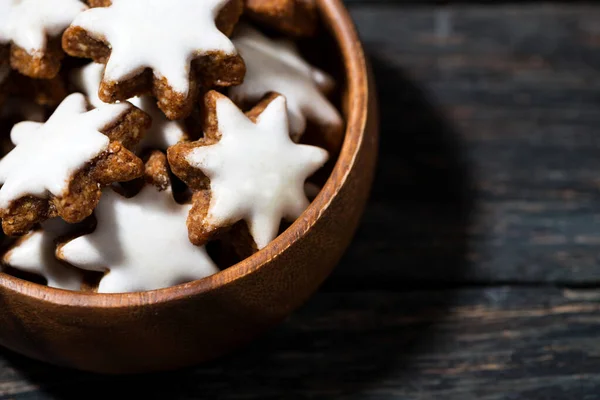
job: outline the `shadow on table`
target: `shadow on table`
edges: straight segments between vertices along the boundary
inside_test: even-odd
[[[382,57],[372,54],[370,58],[378,86],[381,120],[381,135],[378,168],[371,196],[360,228],[353,243],[326,287],[331,289],[350,288],[364,288],[366,274],[370,286],[394,290],[436,286],[446,287],[450,284],[463,281],[467,267],[467,231],[475,201],[472,181],[458,133],[444,119],[427,94],[403,73],[402,69]]]
[[[456,133],[447,125],[424,93],[395,68],[373,55],[373,69],[378,80],[382,122],[381,157],[372,198],[356,240],[336,272],[320,293],[284,324],[250,346],[232,355],[197,368],[176,372],[141,376],[107,377],[54,368],[9,353],[8,360],[17,371],[51,398],[66,399],[123,397],[128,394],[140,398],[191,399],[204,398],[218,399],[345,398],[374,388],[385,390],[385,382],[394,379],[394,388],[409,385],[415,359],[423,351],[431,349],[435,342],[435,324],[453,301],[451,291],[420,292],[416,289],[458,281],[466,271],[466,233],[472,202],[469,179]],[[368,291],[382,289],[377,293]]]

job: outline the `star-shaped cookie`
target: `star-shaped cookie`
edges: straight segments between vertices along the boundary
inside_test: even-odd
[[[242,106],[253,105],[268,93],[275,92],[283,95],[287,98],[291,136],[297,142],[305,132],[308,119],[317,126],[329,151],[334,152],[340,147],[343,137],[343,121],[339,113],[323,93],[335,86],[332,78],[324,72],[308,64],[301,56],[293,43],[286,40],[273,40],[247,25],[238,26],[233,41],[246,63],[247,73],[244,82],[240,85],[229,89],[229,94],[234,101]]]
[[[12,128],[11,139],[16,147],[0,160],[0,214],[4,231],[9,235],[21,235],[27,233],[35,223],[57,216],[70,223],[80,222],[91,214],[100,197],[101,187],[116,182],[127,181],[141,176],[143,172],[143,162],[127,149],[137,144],[150,123],[150,119],[145,113],[128,103],[109,105],[88,112],[83,94],[75,93],[65,99],[46,123],[26,121],[17,124]]]
[[[11,45],[10,54],[12,67],[25,75],[36,78],[50,79],[58,74],[64,54],[61,48],[61,35],[77,15],[89,7],[83,2],[78,0],[0,0],[0,44]]]
[[[61,289],[76,291],[80,290],[83,282],[83,274],[77,269],[66,266],[55,258],[55,252],[57,246],[55,240],[60,237],[73,232],[74,226],[66,223],[59,218],[55,218],[42,223],[40,228],[29,233],[16,241],[2,257],[3,264],[19,270],[35,274],[46,278],[48,286]]]
[[[167,148],[177,143],[188,139],[188,135],[182,122],[168,120],[157,106],[153,98],[149,96],[143,96],[130,99],[128,101],[148,114],[152,120],[152,125],[136,148],[140,151],[151,149],[166,151]],[[86,95],[91,106],[96,108],[101,107],[106,104],[98,96],[98,92],[106,65],[93,62],[85,66],[74,70],[71,74],[71,79],[77,88]]]
[[[315,0],[245,0],[246,9],[249,16],[259,23],[263,23],[284,33],[294,36],[312,36],[317,32],[318,24],[318,15],[317,6]]]
[[[241,220],[245,221],[258,249],[263,248],[276,237],[282,219],[295,220],[310,205],[303,189],[306,179],[324,165],[328,158],[328,153],[321,148],[297,144],[290,140],[285,97],[271,94],[246,115],[230,99],[212,90],[205,97],[205,109],[207,113],[204,130],[205,137],[195,142],[177,144],[169,149],[168,156],[173,172],[197,192],[194,196],[194,206],[188,218],[189,237],[192,243],[203,244],[219,230],[231,226]]]
[[[204,248],[195,246],[187,240],[186,218],[191,206],[178,204],[174,201],[167,171],[166,158],[163,153],[154,152],[146,165],[146,178],[149,183],[134,197],[126,198],[107,188],[95,212],[98,222],[96,230],[92,233],[75,239],[59,247],[56,254],[59,258],[79,268],[95,271],[109,271],[102,279],[98,289],[98,293],[119,293],[159,289],[203,278],[218,272],[218,268],[209,257]]]
[[[106,65],[99,96],[103,101],[111,103],[152,92],[158,100],[158,105],[170,120],[181,119],[190,114],[201,84],[206,87],[217,86],[227,86],[241,83],[245,72],[244,63],[227,35],[231,33],[243,9],[242,0],[204,0],[199,4],[197,0],[113,0],[108,7],[93,8],[79,15],[63,36],[63,49],[72,56],[91,58]]]

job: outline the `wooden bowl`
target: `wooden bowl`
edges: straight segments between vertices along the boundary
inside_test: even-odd
[[[347,123],[346,138],[337,163],[323,190],[306,212],[268,247],[240,263],[213,276],[176,287],[149,292],[112,295],[60,291],[0,273],[0,344],[19,353],[47,362],[89,371],[108,373],[135,373],[180,368],[219,356],[249,341],[279,322],[308,299],[331,272],[352,238],[364,208],[372,181],[376,158],[378,127],[376,99],[361,45],[351,19],[340,0],[318,0],[324,23],[337,43],[343,62],[346,86],[342,104]]]

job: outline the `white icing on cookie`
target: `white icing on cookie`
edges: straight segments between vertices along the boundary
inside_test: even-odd
[[[42,229],[33,231],[17,241],[8,252],[4,255],[2,260],[4,264],[19,270],[39,275],[47,279],[48,286],[61,289],[76,291],[81,289],[83,278],[82,273],[74,268],[68,268],[55,258],[56,245],[55,239],[68,233],[73,231],[74,225],[67,224],[59,218],[56,218],[42,223]]]
[[[82,1],[74,0],[16,0],[8,1],[8,7],[5,0],[0,0],[0,12],[7,11],[4,17],[0,17],[0,41],[11,41],[31,54],[35,54],[45,50],[47,43],[47,37],[58,37],[80,13],[88,8]],[[2,18],[6,18],[5,26],[2,30]]]
[[[202,278],[217,273],[218,269],[209,257],[204,248],[192,245],[188,238],[186,219],[191,206],[178,204],[174,201],[171,190],[160,191],[154,186],[146,185],[138,195],[128,199],[121,196],[110,189],[105,189],[101,200],[95,212],[98,222],[95,232],[75,239],[59,249],[58,256],[67,262],[82,269],[97,271],[111,271],[101,280],[98,293],[119,293],[160,289]]]
[[[105,81],[120,81],[131,78],[141,73],[146,68],[151,68],[157,77],[166,79],[174,91],[187,95],[189,88],[189,77],[191,60],[210,52],[221,52],[232,55],[236,54],[235,48],[227,36],[217,29],[215,19],[222,8],[229,0],[179,0],[175,1],[155,0],[112,0],[112,5],[105,8],[93,8],[79,15],[71,25],[83,28],[93,37],[110,45],[111,53],[104,76]]]
[[[10,40],[7,30],[9,18],[9,14],[15,0],[0,0],[0,45],[7,44]]]
[[[182,121],[173,121],[166,118],[164,113],[159,109],[154,98],[147,96],[131,98],[129,102],[147,113],[152,118],[152,125],[150,129],[144,136],[136,148],[140,150],[150,149],[167,150],[167,148],[187,139],[188,137],[184,125]]]
[[[76,89],[86,96],[89,103],[93,108],[97,108],[107,104],[100,99],[98,95],[100,85],[105,68],[105,64],[96,63],[92,62],[80,68],[74,69],[71,73],[69,77],[72,83],[75,85]]]
[[[247,71],[244,81],[241,85],[230,88],[229,93],[232,99],[237,102],[256,102],[269,92],[276,92],[284,95],[287,99],[291,134],[293,139],[298,140],[306,129],[307,119],[321,125],[341,126],[343,122],[339,113],[321,92],[334,86],[333,80],[324,72],[308,64],[301,56],[293,43],[285,40],[272,40],[249,26],[244,25],[238,27],[233,40],[235,45],[246,64]]]
[[[141,150],[150,149],[166,150],[167,148],[184,140],[188,137],[182,122],[168,120],[158,107],[154,98],[150,96],[131,98],[129,102],[149,114],[152,120],[152,126],[145,134],[137,148]],[[103,64],[95,63],[91,63],[83,67],[75,70],[71,75],[71,79],[78,89],[82,91],[88,98],[89,103],[94,107],[100,107],[106,104],[100,100],[98,93],[105,67]]]
[[[276,237],[282,218],[294,220],[310,205],[304,191],[304,184],[307,178],[324,165],[328,158],[328,152],[317,147],[296,144],[290,139],[285,98],[281,96],[271,102],[254,123],[227,98],[222,97],[217,100],[216,111],[221,139],[214,145],[194,148],[188,155],[186,161],[193,167],[199,169],[210,178],[212,195],[206,222],[215,227],[226,226],[241,220],[245,220],[259,249],[263,248]]]
[[[106,105],[101,108],[86,112],[86,100],[82,94],[76,93],[67,97],[45,124],[28,121],[16,124],[11,131],[11,140],[17,146],[0,161],[0,183],[4,185],[0,189],[0,208],[8,208],[13,201],[27,195],[43,198],[48,198],[50,194],[60,196],[68,187],[69,181],[73,174],[107,149],[109,145],[109,138],[100,132],[104,128],[116,120],[132,106],[128,103]]]

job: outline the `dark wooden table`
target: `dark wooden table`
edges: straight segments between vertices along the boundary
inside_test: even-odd
[[[360,230],[347,256],[322,290],[305,307],[263,339],[229,357],[192,370],[143,377],[111,378],[57,369],[5,352],[0,353],[0,399],[118,398],[127,393],[133,398],[187,399],[437,399],[450,400],[549,399],[600,400],[600,5],[580,3],[479,4],[467,2],[439,8],[432,2],[348,1],[370,56],[379,86],[383,124],[380,164],[372,198]]]

